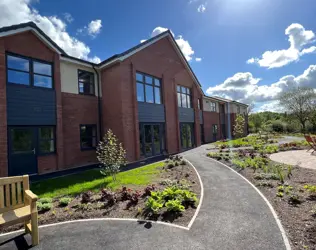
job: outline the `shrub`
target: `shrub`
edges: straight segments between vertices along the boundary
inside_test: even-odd
[[[148,196],[152,194],[151,193],[153,190],[154,192],[156,188],[154,184],[150,185],[148,185],[144,190],[144,196]]]
[[[86,203],[91,202],[92,194],[92,192],[90,191],[86,191],[88,192],[83,192],[81,195],[81,203]]]
[[[45,203],[37,202],[37,207],[39,211],[44,212],[51,210],[52,206],[52,203]]]
[[[291,194],[288,200],[289,203],[294,205],[299,204],[302,202],[300,199],[299,195],[295,194]]]
[[[176,212],[182,212],[186,209],[185,208],[182,204],[181,200],[175,199],[174,200],[170,200],[165,203],[166,209],[167,207],[167,211]]]
[[[48,203],[52,203],[52,198],[40,198],[38,201],[38,202],[43,204]]]
[[[272,121],[271,126],[272,126],[272,130],[275,132],[281,133],[285,131],[285,123],[284,125],[281,121],[277,120],[273,120],[275,121]]]
[[[220,153],[212,152],[210,153],[208,153],[207,156],[211,158],[213,158],[217,160],[221,160],[222,159],[222,155]]]
[[[117,200],[116,193],[106,189],[101,189],[101,196],[100,200],[104,202],[107,201],[107,205],[111,206],[115,204]]]
[[[64,197],[59,200],[59,205],[62,206],[67,206],[72,200],[73,199],[68,197]]]
[[[235,120],[234,128],[233,129],[233,133],[234,137],[239,138],[243,136],[244,135],[245,127],[245,119],[242,115],[238,114],[237,115],[237,116]]]
[[[118,140],[114,133],[109,129],[105,135],[104,134],[103,140],[100,141],[97,148],[97,158],[100,163],[102,168],[100,171],[101,174],[106,176],[110,174],[115,182],[116,180],[116,175],[119,171],[121,165],[126,163],[126,150],[123,148],[122,143],[118,143]]]
[[[260,153],[265,154],[270,154],[275,153],[279,151],[279,147],[276,145],[267,145],[267,146],[260,150],[259,149]]]
[[[158,200],[152,197],[149,197],[146,203],[146,207],[151,210],[154,214],[157,214],[159,211],[164,205],[164,201],[160,199],[158,199]]]

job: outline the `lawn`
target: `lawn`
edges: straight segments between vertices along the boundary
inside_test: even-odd
[[[160,172],[160,168],[164,166],[164,162],[158,162],[131,170],[123,172],[117,173],[117,182],[113,182],[112,177],[110,176],[106,177],[100,174],[99,169],[90,170],[75,174],[42,181],[31,184],[31,190],[40,197],[47,197],[54,198],[64,196],[74,196],[79,194],[85,191],[97,191],[101,188],[106,188],[110,189],[115,190],[123,186],[144,186],[152,183]]]

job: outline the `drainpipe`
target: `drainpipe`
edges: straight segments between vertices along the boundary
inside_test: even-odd
[[[102,123],[103,125],[102,116],[102,108],[101,104],[100,89],[100,80],[99,73],[95,68],[93,64],[92,66],[97,76],[97,84],[98,100],[98,110],[99,124],[98,124],[99,126],[99,130],[100,140],[102,140]]]

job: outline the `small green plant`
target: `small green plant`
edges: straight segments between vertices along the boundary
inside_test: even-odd
[[[273,184],[267,181],[262,181],[258,182],[257,186],[260,186],[272,188],[274,187]]]
[[[67,206],[72,200],[72,199],[68,197],[64,197],[59,200],[59,205],[62,206]]]
[[[48,203],[52,203],[52,198],[40,198],[38,201],[38,202],[43,204]]]
[[[146,203],[146,207],[151,210],[154,214],[157,214],[164,205],[164,201],[161,199],[156,199],[152,197],[149,197]],[[152,193],[154,193],[153,191]]]
[[[316,193],[316,185],[305,185],[304,188],[305,189],[312,193]]]
[[[186,209],[185,208],[182,204],[181,200],[177,199],[173,199],[175,200],[170,200],[165,203],[166,209],[167,207],[167,211],[178,212],[182,212]]]
[[[295,205],[300,204],[302,201],[301,202],[300,198],[298,194],[291,194],[288,200],[289,203]]]
[[[239,160],[237,159],[233,159],[232,162],[236,167],[243,169],[247,167],[247,166],[244,161]]]
[[[52,203],[45,203],[37,202],[37,207],[40,212],[45,212],[51,210],[52,207]]]
[[[213,158],[217,160],[221,160],[222,158],[222,154],[221,153],[211,152],[207,154],[208,157]]]
[[[281,198],[285,195],[284,194],[283,192],[277,192],[276,196],[278,197],[282,197]]]
[[[290,180],[291,175],[292,177],[292,171],[293,169],[292,165],[287,165],[287,176]]]
[[[265,180],[263,179],[270,180],[279,180],[279,178],[276,174],[272,173],[258,173],[257,175],[257,173],[253,175],[254,179],[259,180]]]

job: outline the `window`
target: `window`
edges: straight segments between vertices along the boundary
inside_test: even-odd
[[[198,101],[198,109],[201,109],[200,100],[199,98]]]
[[[162,103],[161,96],[161,86],[160,79],[147,75],[137,72],[136,75],[137,95],[137,101],[151,103],[160,104]]]
[[[94,73],[81,70],[78,70],[78,78],[79,94],[88,95],[94,95],[95,93],[94,86],[95,88],[94,79]]]
[[[94,149],[96,148],[97,138],[97,130],[96,125],[80,125],[80,139],[81,149]]]
[[[55,131],[54,127],[40,127],[39,130],[39,149],[40,153],[44,154],[49,153],[54,153],[55,151]]]
[[[177,88],[178,106],[179,107],[188,108],[192,108],[191,99],[191,90],[188,88],[181,86],[178,85]]]
[[[212,130],[213,134],[217,134],[218,132],[218,125],[217,124],[213,124],[212,127],[213,132]]]
[[[214,102],[209,102],[210,110],[211,111],[216,112],[216,103]]]
[[[13,84],[18,84],[38,87],[49,88],[53,88],[52,69],[52,65],[48,63],[40,62],[34,59],[21,57],[19,56],[15,56],[8,54],[7,57],[7,75],[8,83]]]

